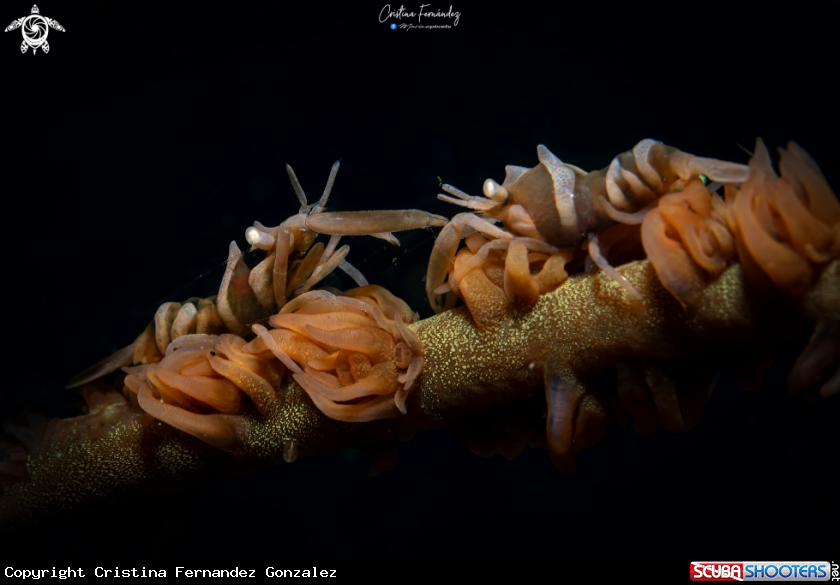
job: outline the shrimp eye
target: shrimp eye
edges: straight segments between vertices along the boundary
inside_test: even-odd
[[[507,200],[509,195],[506,189],[500,185],[495,181],[491,179],[487,179],[483,185],[483,192],[486,197],[500,203],[505,203]]]

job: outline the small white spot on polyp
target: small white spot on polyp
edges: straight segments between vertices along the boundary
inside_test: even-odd
[[[529,370],[532,371],[535,369],[536,364],[533,362],[529,364]]]
[[[60,458],[62,457],[62,453],[58,452],[55,455],[56,458]]]

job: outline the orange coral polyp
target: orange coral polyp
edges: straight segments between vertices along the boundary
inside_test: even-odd
[[[293,312],[282,312],[270,318],[270,324],[278,329],[259,333],[261,337],[242,347],[247,352],[260,353],[269,348],[266,336],[275,341],[277,349],[293,360],[301,371],[295,370],[293,376],[321,411],[329,417],[348,422],[358,422],[396,416],[407,413],[405,400],[417,381],[423,365],[424,346],[403,321],[414,321],[415,315],[405,303],[381,287],[369,285],[348,291],[355,296],[313,295],[297,303]]]
[[[159,400],[155,399],[148,384],[143,384],[138,394],[138,403],[142,409],[156,418],[176,428],[192,435],[206,443],[223,450],[232,450],[245,443],[246,429],[244,422],[241,417],[227,414],[197,414]]]
[[[185,376],[213,376],[215,372],[210,365],[206,358],[207,351],[203,351],[205,355],[201,358],[189,363],[181,369],[180,373]]]
[[[348,290],[342,293],[342,297],[347,297],[356,298],[366,302],[370,305],[379,307],[383,314],[393,316],[395,312],[400,314],[403,323],[414,323],[417,319],[417,315],[411,309],[407,303],[383,287],[376,285],[369,285]]]
[[[145,381],[141,382],[140,391],[146,385],[158,395],[165,403],[170,404],[196,412],[211,412],[213,408],[203,401],[193,397],[179,389],[164,382],[158,375],[158,370],[163,368],[156,364],[151,364],[145,373]]]
[[[518,303],[530,306],[536,301],[540,293],[538,284],[531,276],[528,251],[524,244],[516,244],[510,246],[506,255],[504,284],[505,296],[511,304]]]
[[[274,329],[267,332],[277,347],[285,353],[296,364],[308,364],[310,360],[318,360],[330,355],[328,351],[305,336],[296,332],[286,329]],[[255,354],[264,355],[269,350],[262,338],[258,337],[243,347],[244,351]]]
[[[718,196],[709,192],[701,180],[693,179],[687,183],[683,190],[661,197],[658,208],[650,210],[642,223],[642,243],[664,287],[670,292],[686,307],[703,289],[711,279],[719,275],[726,267],[735,254],[735,247],[732,235],[726,227],[721,204],[715,200]]]
[[[332,385],[332,381],[324,378],[327,374],[306,368],[306,372],[312,379],[311,386],[323,397],[336,402],[345,402],[372,395],[379,395],[392,394],[397,390],[399,385],[396,374],[396,366],[392,363],[379,363],[372,366],[368,375],[355,383],[343,386],[339,385],[339,379],[335,379],[336,385]]]
[[[814,216],[820,218],[828,225],[837,225],[840,221],[840,204],[816,162],[809,154],[796,143],[791,141],[787,144],[788,149],[779,148],[780,159],[779,166],[782,176],[790,180],[795,191],[801,194],[801,198]]]
[[[245,341],[240,336],[228,335],[221,335],[221,342],[216,348],[217,351],[221,351],[229,360],[253,372],[265,380],[274,388],[280,387],[285,369],[281,363],[273,359],[264,359],[244,351]]]
[[[401,412],[392,396],[385,396],[373,397],[365,401],[354,404],[339,404],[320,395],[312,385],[312,378],[304,374],[293,374],[294,378],[307,393],[315,405],[323,414],[332,419],[345,422],[367,422],[375,420],[398,417],[405,413]]]
[[[304,315],[300,314],[288,314],[276,315],[270,318],[270,323],[273,327],[289,329],[306,336],[306,327],[310,326],[329,331],[340,329],[346,329],[368,327],[376,327],[376,321],[366,315],[347,312],[338,313],[337,312]]]
[[[137,396],[137,403],[147,413],[216,447],[227,450],[233,450],[242,444],[245,426],[244,419],[238,415],[244,412],[242,393],[247,395],[263,415],[277,402],[276,391],[282,382],[283,368],[276,360],[266,360],[243,351],[246,341],[236,336],[227,334],[220,337],[215,350],[185,348],[174,351],[158,364],[151,364],[140,369],[130,368],[131,374],[125,377],[125,386]]]
[[[229,380],[197,375],[181,375],[161,367],[154,369],[149,378],[156,377],[159,381],[179,390],[191,397],[204,403],[222,413],[236,413],[241,412],[241,395],[239,389]]]
[[[752,187],[745,186],[737,198],[733,208],[738,222],[739,233],[743,241],[745,249],[756,263],[772,281],[775,286],[789,292],[796,293],[807,288],[813,276],[813,272],[807,261],[788,245],[779,241],[771,235],[770,228],[761,222],[759,213],[762,208],[766,210],[766,204]]]
[[[251,370],[236,363],[220,357],[212,355],[208,358],[211,366],[217,373],[231,381],[252,400],[261,414],[265,414],[277,401],[275,389],[267,380]]]
[[[395,344],[394,338],[388,333],[377,329],[369,328],[341,329],[332,331],[320,329],[311,325],[306,325],[305,329],[308,337],[316,342],[332,347],[349,350],[361,353],[378,362],[384,360],[393,359],[393,355]]]
[[[803,294],[812,284],[816,274],[816,267],[840,256],[838,237],[840,233],[840,205],[813,160],[796,143],[788,143],[788,150],[779,149],[782,178],[778,177],[773,169],[768,151],[760,139],[756,146],[755,155],[749,162],[750,176],[740,189],[727,188],[727,222],[738,240],[739,256],[749,256],[741,259],[752,273],[760,272],[755,280],[769,280],[773,286],[792,294]]]
[[[571,252],[559,250],[546,242],[527,237],[518,237],[507,239],[488,240],[477,234],[471,234],[467,239],[467,247],[457,253],[449,273],[449,280],[440,290],[444,292],[450,290],[456,293],[472,309],[470,297],[461,288],[462,281],[475,270],[480,269],[492,283],[501,289],[508,303],[528,307],[532,306],[542,294],[549,292],[562,284],[568,276],[564,266],[574,257]]]
[[[682,191],[662,197],[659,204],[659,211],[687,248],[692,258],[709,274],[715,276],[721,273],[734,254],[734,243],[731,236],[714,214],[713,200],[716,196],[711,194],[698,178],[688,183]]]

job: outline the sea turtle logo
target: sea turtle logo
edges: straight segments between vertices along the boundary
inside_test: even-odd
[[[3,32],[14,30],[20,27],[22,29],[23,41],[20,47],[22,53],[26,52],[28,48],[32,47],[34,55],[39,47],[44,53],[48,53],[50,48],[47,39],[49,28],[64,32],[65,30],[57,21],[40,15],[37,5],[33,5],[30,15],[13,21]]]

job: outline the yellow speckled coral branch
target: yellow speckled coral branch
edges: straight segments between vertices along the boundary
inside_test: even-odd
[[[0,520],[6,529],[82,505],[149,492],[178,490],[238,475],[295,458],[353,446],[361,446],[447,424],[454,417],[495,404],[517,401],[542,390],[545,375],[562,371],[567,378],[581,377],[635,357],[668,358],[706,353],[784,336],[788,322],[773,317],[779,306],[761,301],[739,264],[732,265],[703,291],[696,308],[687,315],[677,301],[662,287],[649,261],[621,266],[621,271],[645,297],[644,306],[640,312],[629,312],[620,287],[600,273],[571,277],[565,285],[542,297],[532,311],[519,315],[513,314],[495,330],[479,329],[464,307],[409,325],[426,347],[426,364],[420,385],[408,398],[408,416],[365,423],[345,423],[328,418],[315,407],[301,387],[287,377],[276,401],[264,418],[251,413],[244,416],[241,445],[233,452],[221,451],[133,408],[126,400],[98,401],[88,414],[61,422],[62,428],[27,462],[28,480],[8,484],[0,501]],[[823,272],[816,288],[803,302],[809,313],[837,312],[836,291],[840,289],[840,267],[835,260]]]

